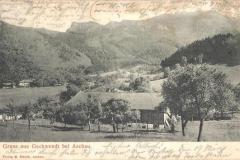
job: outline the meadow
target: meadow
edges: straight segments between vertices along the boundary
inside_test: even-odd
[[[19,120],[15,122],[14,128],[12,122],[8,122],[8,125],[6,126],[5,122],[1,122],[0,127],[0,141],[5,141],[27,142],[31,142],[35,141],[40,142],[44,141],[51,142],[81,142],[114,141],[196,141],[197,137],[199,122],[195,121],[189,122],[186,128],[186,135],[184,138],[181,133],[180,124],[178,124],[176,128],[177,132],[174,133],[162,132],[152,130],[151,132],[141,131],[131,130],[133,131],[127,131],[116,133],[112,133],[111,126],[107,126],[101,127],[101,132],[93,131],[89,132],[87,126],[84,128],[77,126],[69,125],[65,128],[63,124],[55,124],[54,126],[46,125],[42,125],[38,124],[34,125],[35,122],[32,123],[31,129],[29,132],[26,121],[24,124],[24,120]],[[236,116],[233,120],[211,121],[204,121],[203,134],[202,141],[240,141],[240,119]]]
[[[27,88],[23,88],[5,89],[0,89],[0,109],[1,109],[11,102],[12,99],[16,105],[18,105],[35,101],[40,97],[49,96],[49,97],[54,96],[58,94],[66,88],[63,86],[57,86],[55,87],[43,87]]]

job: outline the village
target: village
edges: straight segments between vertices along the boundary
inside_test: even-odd
[[[141,139],[146,140],[155,139],[160,141],[173,140],[195,140],[194,136],[197,129],[199,118],[195,112],[185,111],[187,115],[181,115],[179,111],[173,114],[175,108],[167,107],[164,95],[162,94],[164,83],[168,82],[169,77],[179,66],[171,70],[167,68],[160,70],[156,70],[156,67],[137,66],[127,70],[120,70],[96,74],[87,75],[88,80],[78,86],[73,81],[69,81],[62,85],[58,84],[54,86],[44,87],[35,87],[33,79],[23,80],[16,84],[8,82],[2,84],[2,89],[0,89],[0,101],[1,113],[0,117],[1,123],[1,128],[7,128],[7,130],[3,130],[1,134],[2,138],[11,137],[10,141],[18,140],[22,138],[29,142],[29,135],[33,141],[38,141],[43,139],[37,139],[34,135],[44,135],[44,141],[49,141],[47,135],[57,135],[55,140],[78,141],[84,140],[93,141]],[[215,109],[211,109],[204,119],[208,128],[213,128],[217,123],[222,123],[224,127],[235,127],[239,125],[238,110],[227,110],[221,113]],[[218,130],[206,129],[204,135],[209,135],[209,132],[218,132]],[[191,133],[185,136],[185,132],[182,127],[188,123],[186,130]],[[21,132],[17,135],[16,131]],[[225,133],[222,133],[223,138]],[[237,138],[234,135],[233,139]]]
[[[165,125],[169,125],[166,119],[167,115],[163,110],[155,112],[155,110],[159,104],[162,100],[161,96],[159,92],[161,89],[161,84],[164,80],[163,73],[157,74],[151,74],[144,72],[141,67],[136,67],[131,70],[132,73],[124,70],[120,71],[116,71],[104,73],[100,74],[100,77],[104,79],[109,83],[100,86],[96,80],[98,78],[97,75],[89,75],[93,81],[87,82],[87,90],[81,91],[74,96],[67,104],[75,105],[83,103],[87,103],[88,97],[89,95],[96,99],[101,100],[101,103],[105,103],[112,98],[125,100],[131,104],[131,110],[137,117],[136,122],[139,122],[139,124],[135,123],[128,124],[127,127],[136,126],[132,128],[138,127],[140,129],[153,129],[160,125],[163,129]],[[48,87],[42,87],[38,88],[34,85],[35,79],[27,79],[25,80],[21,80],[17,85],[13,82],[2,83],[2,89],[9,89],[6,91],[12,91],[15,89],[40,89],[48,89]],[[143,80],[144,77],[145,84],[137,92],[132,89],[127,89],[131,81],[138,79]],[[11,120],[14,118],[17,120],[21,118],[21,115],[12,116],[8,114],[0,115],[1,120]],[[62,90],[66,90],[71,85],[67,83],[63,85],[58,84],[51,87],[62,87]],[[14,103],[14,99],[9,98],[9,103]],[[44,97],[37,97],[42,99]],[[5,105],[8,105],[6,101]]]
[[[5,89],[9,89],[19,87],[23,87],[27,88],[35,86],[34,85],[34,79],[28,79],[24,80],[21,80],[18,84],[17,86],[15,82],[6,82],[2,83],[2,88]]]
[[[240,0],[155,0],[128,1],[110,0],[97,1],[87,0],[1,0],[0,5],[0,141],[5,143],[4,148],[9,150],[9,157],[2,157],[6,159],[15,159],[10,153],[15,151],[17,145],[8,142],[122,142],[126,141],[135,142],[147,141],[154,142],[184,141],[189,142],[217,142],[217,147],[223,149],[212,152],[212,146],[203,147],[202,143],[188,143],[186,148],[171,144],[148,147],[147,143],[143,143],[127,152],[133,155],[129,158],[119,152],[117,147],[111,150],[106,147],[101,148],[97,145],[91,143],[91,153],[88,158],[97,153],[102,160],[106,157],[111,159],[111,155],[104,152],[116,152],[113,158],[120,156],[130,159],[141,159],[146,158],[137,153],[143,150],[155,160],[161,159],[165,152],[168,159],[194,159],[202,158],[209,159],[230,158],[229,152],[235,148],[220,146],[218,142],[225,141],[240,141],[240,13]],[[46,154],[51,154],[47,146],[35,143],[32,149],[39,149]],[[81,155],[80,149],[85,147],[76,144],[73,148]],[[179,155],[186,152],[186,158]],[[34,158],[24,156],[20,159]],[[179,154],[174,153],[175,147]],[[66,158],[60,153],[62,159]]]

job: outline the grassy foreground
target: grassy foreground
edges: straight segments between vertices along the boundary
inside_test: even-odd
[[[172,133],[154,132],[123,132],[115,133],[111,133],[111,127],[110,125],[107,132],[103,126],[104,132],[91,132],[87,131],[87,127],[83,129],[79,127],[73,126],[68,125],[65,129],[62,124],[58,124],[56,127],[33,125],[31,129],[30,133],[26,124],[22,122],[16,122],[14,128],[10,121],[7,126],[2,122],[0,126],[0,141],[18,141],[22,142],[41,141],[57,142],[64,141],[76,142],[85,141],[148,141],[196,141],[197,137],[198,129],[199,122],[194,121],[188,123],[186,130],[186,138],[181,135],[180,125],[177,126],[177,132],[173,134]],[[218,121],[205,121],[203,130],[203,134],[202,141],[240,141],[240,119],[232,119],[234,120]]]

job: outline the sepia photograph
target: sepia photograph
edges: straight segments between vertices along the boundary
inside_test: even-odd
[[[131,0],[0,0],[0,142],[177,142],[235,142],[240,140],[240,1],[234,0]],[[35,148],[45,147],[35,144]]]

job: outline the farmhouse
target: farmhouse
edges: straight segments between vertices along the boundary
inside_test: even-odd
[[[16,84],[13,82],[5,82],[7,83],[2,83],[2,88],[8,89],[11,88],[16,88]]]
[[[141,126],[146,126],[146,130],[148,126],[153,126],[151,127],[162,125],[160,126],[164,127],[168,118],[168,116],[165,110],[156,110],[156,106],[157,108],[162,100],[161,94],[157,93],[143,93],[123,92],[125,93],[119,92],[110,93],[108,92],[79,92],[78,94],[71,99],[68,103],[74,105],[81,103],[86,103],[87,101],[87,97],[90,95],[95,98],[104,103],[113,98],[116,99],[120,99],[128,101],[130,104],[132,112],[137,112],[140,116],[139,121],[137,121],[141,123]]]
[[[26,79],[19,82],[19,84],[20,87],[28,87],[26,88],[31,87],[32,87],[34,82],[34,79]]]

